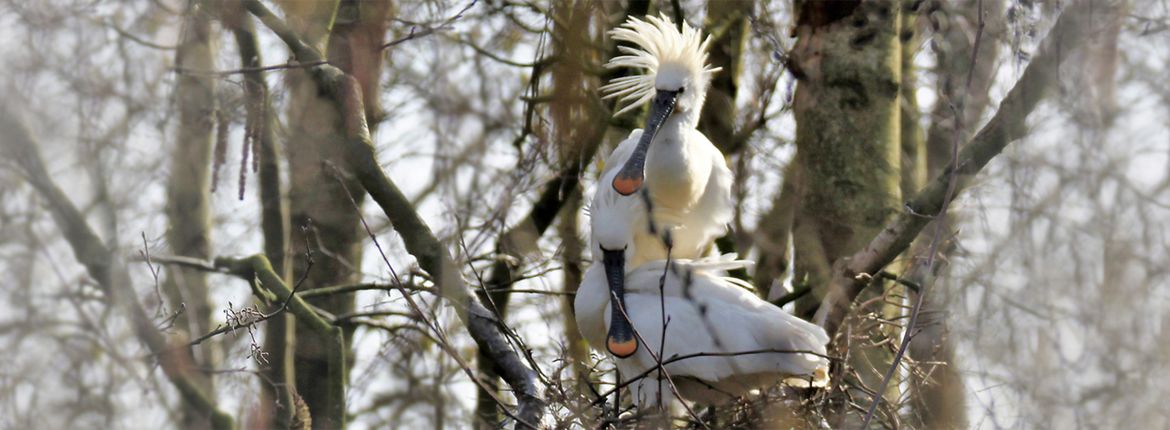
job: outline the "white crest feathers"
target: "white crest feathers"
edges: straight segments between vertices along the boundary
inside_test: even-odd
[[[710,67],[707,63],[707,48],[711,37],[702,38],[699,30],[683,21],[681,33],[673,22],[663,14],[659,17],[647,16],[646,21],[633,17],[609,33],[615,40],[633,43],[638,49],[619,45],[618,50],[625,55],[615,57],[606,64],[606,68],[629,67],[643,70],[641,74],[620,77],[601,87],[606,99],[617,97],[621,108],[615,115],[619,115],[651,100],[655,94],[655,84],[658,71],[666,64],[679,66],[693,74],[705,84],[713,73],[721,69]]]

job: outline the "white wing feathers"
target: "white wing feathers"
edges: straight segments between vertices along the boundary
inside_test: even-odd
[[[659,282],[664,272],[665,262],[647,263],[627,275],[627,286],[638,288],[637,292],[629,291],[626,297],[628,308],[638,310],[629,316],[642,343],[635,356],[617,361],[620,367],[638,373],[656,366],[655,354],[665,361],[680,357],[691,356],[665,365],[671,376],[692,377],[720,387],[730,394],[741,395],[750,389],[770,386],[786,378],[791,384],[814,374],[813,386],[826,383],[828,360],[823,357],[828,338],[823,329],[798,318],[763,300],[716,272],[723,269],[745,267],[747,262],[730,255],[694,261],[676,261],[673,268],[667,272],[662,297],[658,293]],[[666,308],[666,319],[661,313]]]

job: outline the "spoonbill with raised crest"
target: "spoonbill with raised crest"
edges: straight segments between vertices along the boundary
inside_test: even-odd
[[[631,43],[637,47],[619,46],[622,55],[614,58],[605,66],[609,68],[626,67],[638,69],[641,73],[618,78],[601,88],[608,98],[618,98],[621,107],[617,116],[648,103],[649,110],[644,128],[635,131],[615,149],[607,161],[607,170],[617,168],[615,175],[605,175],[608,186],[598,187],[597,198],[611,198],[634,195],[645,186],[650,196],[652,214],[656,224],[672,231],[672,255],[684,258],[696,258],[718,237],[724,234],[732,216],[731,186],[733,178],[722,153],[696,128],[712,75],[720,69],[706,65],[708,40],[702,39],[699,31],[683,22],[681,31],[667,18],[650,16],[645,21],[633,17],[611,33],[615,40]],[[634,266],[648,260],[666,258],[661,239],[652,235],[638,238],[642,250],[630,264]]]

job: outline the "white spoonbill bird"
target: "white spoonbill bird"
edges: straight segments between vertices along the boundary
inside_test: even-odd
[[[608,98],[616,98],[625,106],[618,111],[617,116],[649,102],[650,108],[644,128],[631,133],[608,158],[602,182],[595,194],[595,199],[612,199],[635,194],[645,185],[650,196],[651,214],[656,225],[671,230],[672,256],[682,258],[698,258],[716,238],[724,234],[732,216],[731,186],[733,178],[722,153],[696,128],[711,76],[719,69],[706,65],[708,40],[701,39],[700,31],[683,22],[681,32],[668,18],[651,16],[644,20],[632,18],[610,33],[615,40],[631,43],[637,47],[619,46],[623,55],[613,58],[605,67],[626,67],[638,69],[641,73],[615,79],[601,88]],[[667,258],[663,241],[656,235],[642,228],[635,236],[639,250],[627,264],[634,268],[645,261]]]
[[[573,303],[580,333],[594,348],[607,350],[619,359],[616,366],[625,378],[633,378],[656,366],[655,356],[666,362],[665,369],[684,399],[713,405],[743,395],[751,389],[773,385],[783,379],[803,381],[802,385],[824,386],[828,380],[828,361],[823,356],[829,339],[823,329],[798,318],[761,299],[743,287],[742,281],[720,275],[720,271],[743,267],[749,262],[717,257],[671,261],[667,271],[667,260],[654,260],[635,267],[622,263],[639,250],[632,237],[647,226],[642,199],[628,197],[611,199],[595,199],[591,211],[593,254],[603,256],[586,271]],[[661,397],[667,405],[675,390],[658,390],[668,386],[654,373],[631,384],[638,406],[656,403]],[[671,361],[694,354],[700,355]]]

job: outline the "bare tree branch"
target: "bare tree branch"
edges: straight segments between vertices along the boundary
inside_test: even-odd
[[[84,216],[51,177],[46,168],[33,137],[5,104],[0,110],[0,154],[15,161],[28,181],[45,200],[53,217],[77,259],[110,297],[113,304],[128,312],[136,334],[158,357],[164,373],[178,391],[183,402],[209,417],[211,426],[216,429],[234,429],[234,422],[231,416],[219,410],[214,401],[200,387],[194,376],[193,357],[189,348],[172,348],[138,301],[132,290],[132,283],[124,265],[114,252],[105,246],[100,238],[87,223]]]
[[[959,153],[957,163],[951,165],[908,202],[903,212],[897,215],[865,248],[848,258],[839,260],[834,268],[829,292],[818,314],[818,320],[822,320],[828,332],[836,333],[847,314],[852,301],[868,283],[869,277],[864,275],[878,272],[905,251],[930,220],[940,215],[951,188],[956,194],[966,188],[977,173],[1009,144],[1027,134],[1027,117],[1043,98],[1046,91],[1055,85],[1058,67],[1067,56],[1067,50],[1074,48],[1092,29],[1092,18],[1095,14],[1106,13],[1105,5],[1089,0],[1082,0],[1069,5],[1052,28],[1038,52],[1019,80],[1004,99],[995,115]]]
[[[276,117],[265,78],[260,46],[251,16],[235,2],[222,7],[221,16],[224,23],[233,33],[243,69],[246,113],[245,135],[258,146],[259,170],[258,192],[261,206],[261,228],[263,235],[265,254],[281,279],[290,279],[287,252],[290,232],[289,207],[281,182],[280,145],[276,137]],[[283,315],[276,315],[267,324],[264,340],[264,348],[271,356],[270,365],[265,371],[267,378],[280,383],[264,384],[262,408],[270,408],[264,415],[271,418],[273,427],[288,427],[292,419],[294,399],[291,387],[295,385],[293,357],[294,333],[290,319]]]
[[[535,376],[509,344],[499,326],[500,322],[469,293],[461,278],[458,268],[445,248],[398,188],[382,170],[377,160],[367,126],[362,104],[361,91],[354,79],[335,67],[324,64],[306,70],[320,87],[338,106],[343,115],[347,134],[345,144],[348,150],[348,159],[342,165],[356,175],[357,179],[388,217],[403,240],[408,251],[416,257],[420,266],[432,276],[441,296],[450,302],[480,348],[492,356],[502,377],[512,388],[519,402],[518,421],[534,427],[544,413],[545,403],[535,383]],[[279,18],[257,0],[247,0],[244,6],[289,46],[298,60],[306,62],[322,60],[321,54],[306,44]]]

